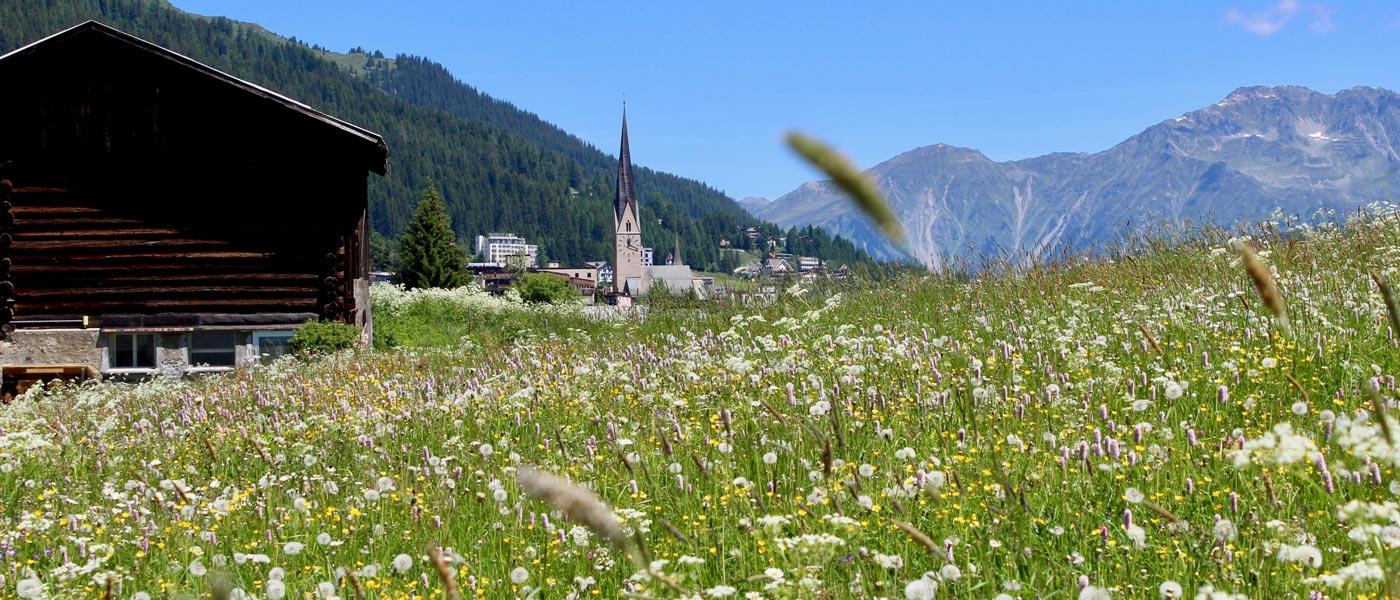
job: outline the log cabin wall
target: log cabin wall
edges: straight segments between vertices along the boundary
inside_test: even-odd
[[[134,325],[185,316],[193,323],[213,315],[225,320],[294,322],[317,317],[367,325],[369,308],[360,290],[368,273],[366,174],[384,171],[383,143],[376,136],[335,120],[218,73],[102,26],[90,23],[89,29],[35,44],[41,48],[0,58],[0,177],[11,182],[0,221],[0,319],[14,324],[80,322]]]

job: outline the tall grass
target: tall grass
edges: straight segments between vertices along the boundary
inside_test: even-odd
[[[1400,353],[1381,285],[1400,271],[1400,225],[1391,217],[1293,236],[1258,231],[1249,242],[1287,307],[1288,325],[1273,317],[1234,241],[1221,236],[1095,262],[1070,261],[984,276],[912,275],[870,286],[798,288],[762,308],[724,303],[660,308],[645,319],[594,320],[563,309],[465,329],[452,318],[439,334],[402,327],[435,347],[369,350],[210,378],[40,390],[0,411],[0,595],[90,596],[153,597],[209,593],[217,575],[233,597],[409,598],[452,594],[488,598],[648,597],[881,598],[1140,598],[1240,594],[1253,598],[1382,596],[1400,573],[1397,458],[1392,441]],[[572,489],[606,504],[621,531],[558,499]],[[409,319],[415,309],[391,301],[380,314]],[[469,305],[485,313],[516,311],[513,306]],[[568,480],[537,479],[527,466]]]

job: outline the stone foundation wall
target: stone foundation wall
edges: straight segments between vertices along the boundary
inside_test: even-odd
[[[154,367],[113,369],[109,355],[109,339],[98,329],[24,329],[15,331],[0,343],[0,366],[35,366],[82,365],[90,367],[104,378],[123,380],[135,380],[153,376],[178,377],[186,374],[225,371],[231,367],[210,367],[191,364],[191,354],[188,347],[189,333],[155,333],[155,362]],[[236,363],[241,367],[252,365],[258,360],[258,349],[252,345],[252,332],[234,332]]]
[[[0,365],[87,365],[98,371],[102,370],[106,348],[101,344],[100,331],[96,329],[21,329],[10,333],[5,340],[0,341]]]

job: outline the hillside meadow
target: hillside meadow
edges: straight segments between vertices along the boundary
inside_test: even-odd
[[[380,347],[223,376],[43,389],[0,409],[0,598],[437,598],[1175,598],[1380,598],[1397,581],[1400,495],[1396,376],[1400,361],[1395,331],[1375,279],[1400,280],[1400,220],[1374,216],[1294,235],[1214,236],[1148,248],[1136,255],[984,278],[910,277],[868,286],[794,288],[770,306],[686,305],[657,308],[645,319],[592,319],[576,307],[532,307],[470,291],[375,291]],[[1257,248],[1260,296],[1243,259],[1243,246]]]

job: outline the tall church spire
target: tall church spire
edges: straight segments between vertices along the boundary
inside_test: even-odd
[[[615,218],[620,218],[626,207],[630,205],[635,209],[637,202],[633,178],[629,146],[626,113],[624,104],[619,162],[619,168],[615,201]]]
[[[674,243],[672,254],[672,265],[679,265],[684,264],[681,258],[679,235],[675,234]]]
[[[614,230],[615,241],[614,262],[614,290],[625,295],[639,294],[645,287],[646,272],[642,265],[642,237],[638,203],[634,185],[627,130],[626,114],[624,105],[617,187],[614,207],[615,211]]]

